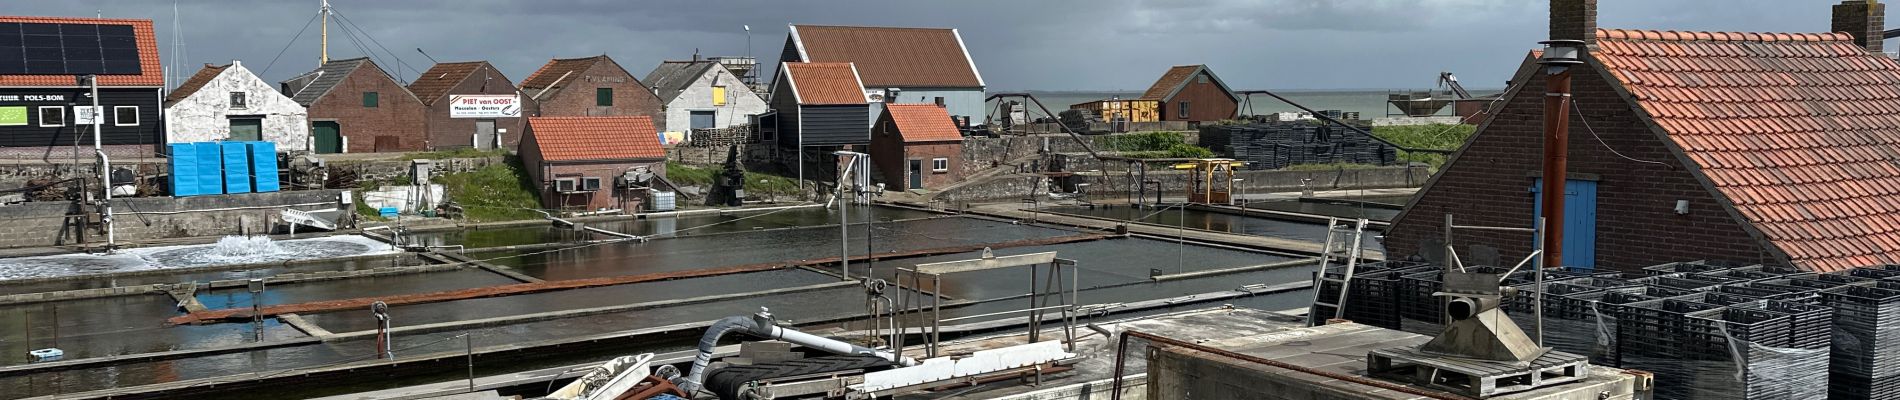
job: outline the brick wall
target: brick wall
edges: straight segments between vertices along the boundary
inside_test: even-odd
[[[408,90],[368,64],[354,72],[309,107],[308,114],[311,121],[337,121],[342,134],[348,141],[347,152],[410,151],[423,150],[426,140],[425,108]],[[378,107],[364,107],[364,92],[378,92]],[[391,137],[397,142],[394,146],[377,147],[378,137]]]
[[[115,199],[115,238],[122,241],[271,232],[279,228],[279,214],[282,209],[316,210],[337,207],[340,190],[316,190],[308,191],[179,197],[155,197]],[[84,242],[99,243],[105,240],[97,224],[81,227],[79,218],[68,217],[98,210],[95,206],[82,206],[67,202],[36,202],[0,206],[0,220],[9,228],[0,230],[0,248],[70,245]],[[319,205],[293,205],[323,203]]]
[[[1846,32],[1853,36],[1855,43],[1875,53],[1882,52],[1884,47],[1884,26],[1885,4],[1875,3],[1869,4],[1869,0],[1846,0],[1832,7],[1832,32]]]
[[[569,77],[560,83],[560,89],[537,100],[539,116],[650,116],[655,127],[665,126],[666,119],[660,99],[621,67],[610,61],[596,63],[582,72]],[[596,89],[604,87],[613,89],[612,107],[597,106]]]
[[[627,170],[644,165],[663,178],[665,174],[664,160],[637,162],[570,162],[542,164],[535,175],[544,206],[551,208],[578,210],[623,209],[630,213],[634,210],[638,210],[646,195],[645,191],[622,192],[614,188],[615,179]],[[555,179],[593,177],[601,178],[601,190],[589,193],[568,194],[556,193],[553,188]]]
[[[450,98],[456,95],[482,94],[509,95],[518,94],[516,86],[499,72],[484,64],[481,68],[453,87],[428,107],[425,116],[427,123],[428,138],[427,149],[446,149],[472,147],[477,121],[485,120],[478,118],[450,118]],[[517,147],[524,130],[526,118],[494,118],[495,126],[504,148],[513,149]],[[523,104],[524,114],[533,108]],[[529,101],[527,96],[520,96],[524,103]]]
[[[1595,69],[1584,65],[1574,69],[1573,96],[1584,118],[1571,117],[1568,173],[1571,179],[1596,179],[1598,184],[1596,250],[1599,269],[1627,270],[1666,262],[1702,259],[1766,262],[1773,260],[1699,182]],[[1387,253],[1397,257],[1419,254],[1422,242],[1441,240],[1444,215],[1451,212],[1459,225],[1530,227],[1534,226],[1532,181],[1542,168],[1543,87],[1541,74],[1534,76],[1430,184],[1386,234]],[[1532,234],[1488,231],[1459,231],[1454,239],[1461,253],[1478,244],[1499,248],[1504,258],[1523,257],[1531,250]],[[1676,200],[1689,200],[1689,215],[1677,215],[1673,210]],[[1636,161],[1629,160],[1606,150],[1605,145]]]
[[[1597,0],[1551,0],[1550,4],[1549,29],[1549,38],[1553,40],[1579,40],[1594,43],[1597,27]]]

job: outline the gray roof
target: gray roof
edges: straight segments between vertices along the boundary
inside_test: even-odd
[[[653,89],[664,103],[669,103],[700,77],[713,68],[720,67],[716,61],[665,61],[648,74],[641,81]]]
[[[281,89],[296,102],[301,105],[308,107],[328,93],[359,68],[368,65],[378,73],[387,74],[366,57],[332,60],[313,71],[303,74],[280,83]]]

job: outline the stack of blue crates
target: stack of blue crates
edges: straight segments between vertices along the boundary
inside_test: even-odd
[[[173,195],[177,197],[203,195],[274,192],[281,189],[277,172],[278,166],[274,143],[226,141],[220,142],[175,143],[168,145],[171,151],[171,176],[169,182]]]

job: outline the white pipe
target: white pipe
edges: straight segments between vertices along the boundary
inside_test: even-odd
[[[107,250],[110,251],[115,245],[115,231],[113,223],[113,213],[111,205],[112,195],[111,169],[109,157],[103,150],[101,139],[103,112],[99,103],[99,97],[97,75],[92,75],[89,81],[91,88],[92,108],[91,112],[92,118],[94,146],[95,152],[101,163],[100,172],[104,195],[104,214],[102,221],[106,228]]]

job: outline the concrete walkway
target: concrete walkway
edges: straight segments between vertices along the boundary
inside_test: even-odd
[[[1024,211],[1019,204],[987,204],[972,207],[963,211],[969,213],[1021,220],[1032,220],[1037,222],[1108,231],[1114,231],[1119,226],[1126,226],[1129,233],[1160,237],[1183,238],[1188,240],[1315,256],[1322,252],[1323,243],[1269,237],[1196,230],[1158,225],[1135,223]],[[1366,260],[1383,260],[1384,256],[1382,252],[1368,250],[1361,257]]]

